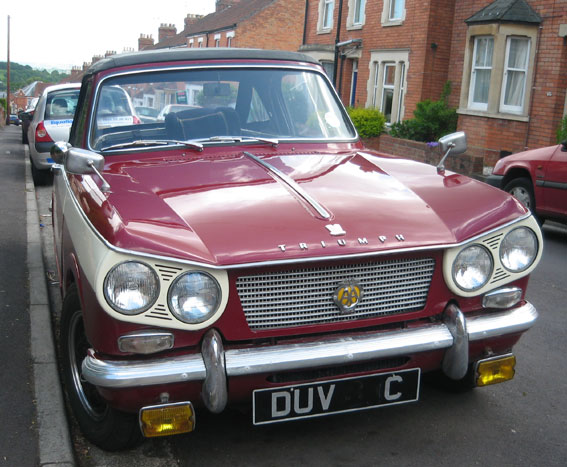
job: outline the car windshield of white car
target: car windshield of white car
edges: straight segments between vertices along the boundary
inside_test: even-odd
[[[356,133],[328,81],[321,73],[309,70],[292,68],[218,68],[139,73],[116,76],[104,80],[98,88],[89,145],[95,150],[106,148],[132,148],[128,143],[145,140],[198,141],[209,144],[263,140],[275,141],[288,140],[352,140]],[[149,109],[154,116],[148,117]],[[135,109],[144,109],[143,113]]]

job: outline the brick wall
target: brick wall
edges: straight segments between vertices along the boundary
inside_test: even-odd
[[[367,0],[365,15],[365,23],[363,29],[347,30],[348,0],[343,0],[343,8],[340,41],[346,41],[350,39],[362,39],[363,43],[358,69],[357,92],[355,106],[364,107],[367,101],[367,84],[370,77],[370,69],[371,51],[381,49],[409,49],[409,66],[407,70],[407,91],[405,101],[405,118],[411,118],[416,105],[421,100],[439,98],[447,78],[450,55],[450,41],[455,0],[406,0],[406,19],[402,25],[383,27],[381,22],[383,1]],[[319,10],[319,0],[310,0],[307,23],[306,45],[325,45],[334,44],[336,35],[336,27],[338,19],[338,0],[334,10],[334,28],[330,33],[318,34],[317,29]],[[351,87],[352,61],[347,59],[344,63],[341,95],[342,101],[349,104]]]
[[[536,53],[534,83],[527,83],[532,89],[529,116],[529,122],[523,122],[494,118],[477,117],[466,115],[459,115],[459,129],[467,132],[469,146],[480,153],[484,152],[486,158],[485,165],[493,166],[502,151],[516,152],[555,144],[555,133],[564,112],[567,86],[567,44],[558,34],[560,24],[567,23],[567,2],[551,0],[526,0],[530,5],[542,18]],[[458,107],[464,63],[467,27],[464,21],[493,0],[472,0],[465,2],[459,2],[454,14],[449,75],[454,90],[450,100],[451,106]]]
[[[425,143],[391,137],[391,136],[384,134],[379,137],[364,140],[364,143],[367,148],[376,150],[386,154],[390,154],[436,166],[442,158],[442,156],[437,147],[432,147],[429,143]],[[482,156],[471,154],[468,150],[467,153],[448,157],[444,164],[447,170],[470,176],[474,176],[481,175],[483,171],[483,165]]]
[[[305,0],[286,0],[274,2],[257,14],[250,20],[246,20],[239,23],[232,43],[232,47],[245,47],[297,51],[301,45],[303,34]]]

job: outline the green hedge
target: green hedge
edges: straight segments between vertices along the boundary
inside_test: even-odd
[[[378,136],[385,130],[385,117],[381,112],[375,109],[365,108],[353,108],[351,107],[347,109],[351,119],[357,130],[361,138],[368,138]]]
[[[557,131],[557,142],[560,143],[567,141],[567,116],[565,116],[561,121],[560,125]]]
[[[458,116],[455,109],[448,106],[448,97],[451,91],[451,85],[448,81],[444,87],[442,95],[440,99],[436,101],[427,99],[418,103],[414,112],[414,118],[397,123],[392,124],[391,128],[390,135],[394,137],[424,142],[431,142],[436,141],[441,137],[456,131]]]

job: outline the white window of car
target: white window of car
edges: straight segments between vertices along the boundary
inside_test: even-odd
[[[502,112],[519,113],[523,112],[527,73],[528,69],[530,46],[530,42],[529,38],[517,37],[508,37],[507,40],[503,82],[502,83],[501,102],[500,107]]]
[[[474,41],[473,60],[471,74],[471,79],[469,91],[469,108],[477,110],[487,110],[488,104],[492,67],[492,63],[494,44],[494,38],[487,36],[482,37],[475,37]]]

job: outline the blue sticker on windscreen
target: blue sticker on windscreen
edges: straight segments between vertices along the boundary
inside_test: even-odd
[[[51,158],[47,158],[47,162],[50,163],[54,163],[55,161]]]

